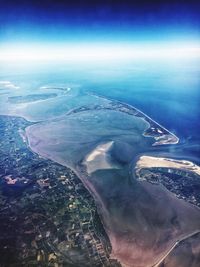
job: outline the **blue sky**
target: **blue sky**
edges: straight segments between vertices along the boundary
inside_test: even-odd
[[[19,42],[32,43],[37,42],[41,43],[88,42],[108,42],[112,41],[137,42],[145,41],[152,42],[157,41],[180,40],[184,41],[200,39],[200,1],[129,1],[88,1],[74,0],[71,4],[69,1],[35,0],[23,1],[25,0],[0,0],[0,43],[12,43]]]

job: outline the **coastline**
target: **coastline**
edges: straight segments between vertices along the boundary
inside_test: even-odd
[[[89,93],[89,95],[92,95],[96,97],[101,98],[108,100],[109,100],[114,103],[116,103],[122,105],[126,108],[127,108],[127,106],[130,111],[134,111],[137,113],[135,114],[131,114],[137,117],[141,117],[143,119],[149,124],[149,128],[151,128],[151,124],[153,121],[154,126],[156,126],[164,130],[164,131],[169,134],[165,134],[161,135],[162,132],[158,132],[160,133],[160,137],[159,135],[157,136],[151,135],[146,133],[146,131],[142,134],[146,137],[152,137],[157,141],[152,145],[156,146],[157,145],[161,145],[178,144],[179,142],[179,138],[173,133],[168,130],[163,126],[151,118],[140,110],[129,104],[110,98],[105,97],[99,94],[93,93]],[[172,138],[170,141],[169,136],[173,137]],[[163,138],[165,140],[161,141],[163,140],[159,140]],[[127,112],[123,111],[121,112],[125,112],[125,113]],[[128,112],[127,114],[129,114]]]
[[[200,167],[189,161],[172,159],[170,158],[157,157],[147,156],[141,156],[137,162],[135,167],[136,171],[136,173],[140,171],[143,168],[168,168],[181,169],[187,171],[192,172],[200,176]]]
[[[150,122],[148,121],[149,119],[150,120],[161,128],[162,126],[158,124],[143,113],[131,106],[130,110],[133,111],[133,109],[137,110],[139,116],[135,116],[137,117],[139,117],[149,124],[148,130],[151,126]],[[41,156],[40,151],[34,151],[33,148],[28,141],[28,139],[27,135],[28,129],[32,126],[28,126],[25,130],[26,131],[26,135],[27,145],[30,149]],[[55,160],[55,162],[58,162],[58,161],[54,159],[51,157],[52,155],[47,154],[43,156],[47,158],[51,158],[51,160]],[[147,134],[143,133],[144,137],[151,137],[155,139],[156,138],[152,135]],[[32,125],[35,124],[40,124],[45,123],[47,122],[44,121],[40,122],[32,123]],[[59,161],[59,163],[67,167],[70,167],[72,170],[72,166],[67,166],[66,163],[60,163]],[[158,145],[167,144],[162,142],[157,144]],[[162,128],[170,134],[171,134],[169,131],[167,131],[164,127]],[[171,143],[166,143],[169,144],[177,144],[173,142]],[[178,139],[179,138],[174,135],[172,133],[172,136],[174,136]],[[51,120],[55,120],[58,118],[54,118]],[[164,139],[165,141],[166,136],[165,134]],[[160,138],[164,137],[163,136],[162,134]],[[147,120],[146,120],[144,116],[146,116]],[[89,188],[86,185],[87,189]],[[126,104],[124,104],[125,106],[126,108]],[[119,103],[122,104],[123,106],[123,103]],[[142,116],[139,115],[142,114]],[[93,194],[92,195],[94,198]],[[125,111],[124,113],[126,113]],[[136,115],[132,115],[134,116]],[[72,111],[73,113],[73,110]],[[98,200],[99,202],[99,199]]]

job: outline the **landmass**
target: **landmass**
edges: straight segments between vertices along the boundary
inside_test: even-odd
[[[184,200],[200,207],[200,197],[199,193],[200,187],[200,167],[194,163],[184,160],[179,160],[166,158],[162,158],[147,156],[141,156],[139,160],[137,161],[135,169],[137,179],[143,181],[147,181],[153,184],[160,184],[176,195],[176,197]]]
[[[24,103],[34,102],[40,100],[45,100],[49,98],[53,98],[57,96],[57,94],[55,93],[50,93],[48,94],[33,94],[22,96],[14,96],[8,97],[8,101],[13,104],[17,104]]]
[[[113,110],[125,113],[126,114],[134,116],[143,118],[147,123],[148,121],[149,127],[143,132],[144,136],[148,137],[152,137],[157,141],[153,144],[153,146],[160,145],[176,144],[179,142],[179,138],[173,133],[168,130],[159,124],[141,111],[134,107],[125,103],[123,103],[119,101],[107,98],[104,97],[104,96],[93,93],[89,93],[89,95],[91,95],[97,98],[103,99],[110,100],[107,104],[99,105],[94,104],[93,106],[82,106],[78,108],[75,108],[67,113],[68,115],[85,111],[104,110]]]
[[[11,96],[12,109],[8,109],[11,116],[0,116],[0,128],[2,140],[0,147],[1,158],[0,167],[0,213],[1,219],[0,228],[1,236],[0,251],[3,256],[1,260],[2,266],[29,266],[80,267],[84,266],[167,267],[175,267],[174,262],[178,263],[183,262],[180,255],[187,255],[190,259],[184,267],[189,267],[189,262],[198,262],[199,256],[200,230],[199,167],[190,161],[164,157],[161,152],[170,154],[170,148],[179,142],[179,138],[139,110],[127,104],[97,95],[72,90],[70,94],[59,95],[52,93],[45,101],[45,108],[39,103],[47,93],[23,96]],[[44,86],[39,88],[70,92],[71,88]],[[31,117],[30,121],[14,116]],[[185,254],[185,249],[189,245],[192,249]],[[4,82],[1,86],[5,87],[9,84]],[[18,108],[13,107],[18,102]]]
[[[43,158],[31,152],[24,141],[20,136],[24,130],[30,123],[20,118],[5,116],[0,116],[0,134],[3,141],[0,144],[0,232],[1,239],[0,246],[0,252],[1,256],[0,265],[5,267],[12,266],[52,266],[56,267],[65,266],[121,266],[115,260],[111,260],[109,256],[111,248],[109,241],[98,216],[94,202],[90,195],[76,175],[69,169],[51,161]]]

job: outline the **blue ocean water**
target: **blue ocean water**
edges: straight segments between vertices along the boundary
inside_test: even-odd
[[[67,63],[42,64],[38,65],[38,63],[28,68],[23,66],[3,66],[0,78],[4,80],[10,80],[22,85],[31,92],[35,92],[39,86],[46,85],[57,85],[64,84],[79,87],[84,91],[93,92],[114,99],[125,102],[134,106],[142,111],[169,130],[176,134],[180,139],[180,149],[179,153],[184,155],[188,154],[190,157],[194,157],[196,161],[200,161],[200,138],[199,134],[200,126],[200,62],[196,60],[180,61],[166,61],[160,62],[152,61],[132,62],[113,62],[90,64],[86,62],[78,63],[67,62]]]
[[[107,73],[107,80],[102,78],[101,82],[94,82],[93,87],[101,94],[130,104],[141,110],[166,128],[174,133],[180,138],[179,153],[183,158],[192,157],[198,164],[200,160],[200,137],[199,133],[200,129],[200,64],[196,61],[190,61],[188,62],[180,62],[175,63],[167,62],[159,62],[153,64],[141,63],[129,65],[129,68],[121,68],[118,66],[116,73],[112,72],[113,76]]]
[[[200,64],[184,65],[164,64],[148,65],[142,64],[130,67],[129,69],[124,68],[116,70],[116,74],[113,69],[111,76],[108,72],[105,78],[102,77],[95,81],[93,81],[92,87],[101,94],[126,102],[140,109],[167,128],[175,133],[185,139],[199,137],[200,121],[200,109],[199,105],[200,97]]]

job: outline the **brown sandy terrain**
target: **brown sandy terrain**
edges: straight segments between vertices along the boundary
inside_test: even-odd
[[[162,168],[166,168],[181,169],[183,170],[192,172],[198,175],[200,175],[200,167],[189,161],[183,160],[175,160],[167,158],[156,157],[148,156],[141,156],[137,162],[136,165],[136,170],[138,170],[138,171],[143,168],[155,168],[153,167]]]

